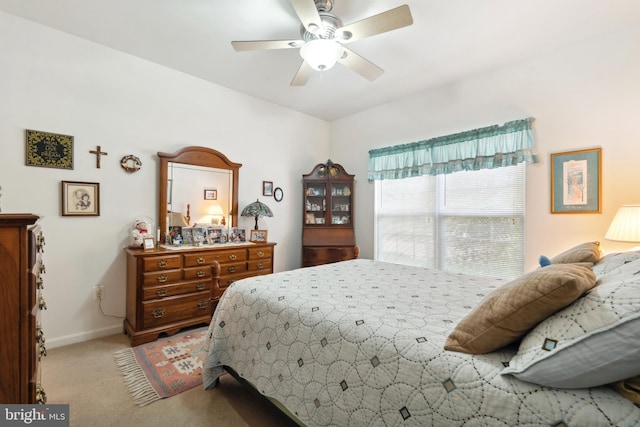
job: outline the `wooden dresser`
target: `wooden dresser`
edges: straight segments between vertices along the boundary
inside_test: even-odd
[[[44,240],[40,227],[37,223],[39,217],[31,214],[0,214],[0,297],[3,307],[0,311],[0,379],[0,404],[23,404],[46,403],[46,396],[40,384],[40,358],[46,355],[45,340],[41,324],[40,311],[47,308],[42,294],[44,266],[42,259]]]
[[[246,244],[226,244],[213,247],[183,247],[176,249],[157,248],[149,251],[127,248],[126,318],[124,322],[124,332],[130,336],[132,346],[156,340],[161,333],[173,334],[186,327],[209,323],[216,305],[225,289],[236,280],[257,275],[273,273],[273,260],[275,243],[248,243]],[[212,265],[216,262],[220,265],[220,276],[218,280],[212,280]]]

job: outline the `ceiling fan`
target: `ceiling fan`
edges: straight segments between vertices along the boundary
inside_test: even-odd
[[[385,71],[354,52],[344,45],[361,39],[408,26],[414,22],[408,6],[403,5],[345,26],[338,17],[330,13],[333,7],[334,0],[289,0],[301,22],[300,34],[302,39],[283,40],[231,41],[233,47],[237,52],[244,51],[299,48],[303,61],[292,81],[290,86],[301,86],[306,84],[314,70],[324,71],[330,69],[337,62],[341,64],[371,81],[376,79]]]

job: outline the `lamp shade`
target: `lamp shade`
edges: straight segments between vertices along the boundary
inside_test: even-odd
[[[241,212],[241,216],[250,217],[255,217],[255,229],[258,230],[258,218],[262,216],[273,217],[273,214],[269,207],[257,199],[256,201],[246,206]]]
[[[300,54],[303,58],[313,69],[321,71],[327,70],[333,67],[342,53],[342,48],[338,42],[332,40],[322,39],[315,39],[307,42],[300,50]]]
[[[631,242],[640,242],[640,205],[623,205],[618,210],[605,236],[605,239],[614,241]]]

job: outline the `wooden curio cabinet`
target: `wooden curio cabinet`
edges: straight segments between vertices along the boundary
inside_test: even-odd
[[[358,258],[358,248],[355,243],[354,222],[354,175],[348,174],[343,167],[328,160],[326,163],[316,165],[310,174],[303,175],[303,208],[302,263],[303,267],[323,264]]]

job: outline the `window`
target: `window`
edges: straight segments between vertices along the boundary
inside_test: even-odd
[[[375,180],[375,256],[376,260],[440,269],[468,274],[508,278],[515,278],[522,274],[524,269],[524,230],[525,162],[513,166],[458,172],[433,176],[427,175],[401,179]]]

